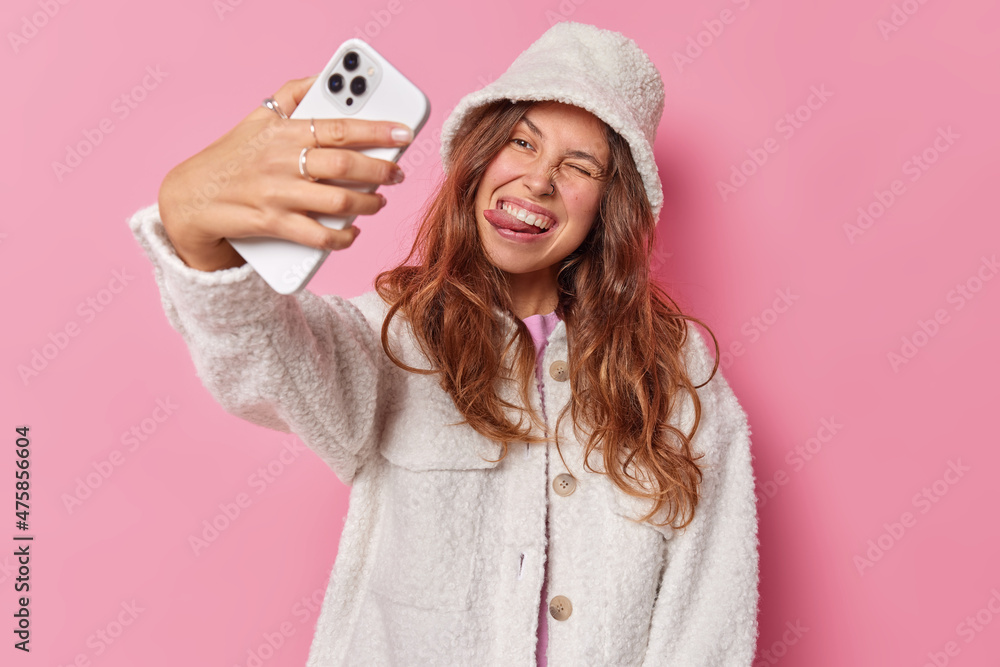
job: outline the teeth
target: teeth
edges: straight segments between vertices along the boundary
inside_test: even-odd
[[[547,230],[551,225],[551,220],[545,216],[534,214],[506,202],[501,203],[501,209],[509,213],[518,219],[518,220],[537,227],[543,230]]]

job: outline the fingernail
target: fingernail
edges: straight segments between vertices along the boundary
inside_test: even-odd
[[[407,143],[412,140],[412,134],[408,127],[394,127],[391,132],[391,136],[394,141],[401,143]]]
[[[387,203],[387,201],[384,195],[380,193],[374,193],[379,197],[381,201],[383,206]]]
[[[393,171],[390,179],[390,183],[395,184],[401,183],[404,180],[405,176],[404,172],[398,168]]]

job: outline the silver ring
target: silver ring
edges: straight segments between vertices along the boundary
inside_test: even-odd
[[[314,147],[306,147],[302,149],[299,158],[299,170],[301,175],[305,178],[314,182],[318,180],[318,179],[309,175],[306,165],[306,158],[308,150],[312,149]]]
[[[278,114],[278,116],[284,119],[288,119],[289,118],[281,109],[277,102],[272,96],[263,100],[262,105]]]
[[[316,134],[314,123],[314,119],[310,118],[310,130],[313,136],[316,143],[316,148],[320,148],[320,143]]]
[[[550,183],[552,189],[550,193],[546,193],[546,196],[550,196],[554,195],[555,187],[554,188],[554,183]]]

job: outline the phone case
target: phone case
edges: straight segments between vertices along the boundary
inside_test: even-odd
[[[413,130],[414,139],[428,118],[431,104],[422,91],[405,77],[379,53],[363,40],[352,38],[341,45],[295,110],[290,114],[290,118],[329,118],[344,117],[404,123]],[[283,239],[264,237],[250,237],[238,239],[228,239],[231,244],[269,285],[279,293],[291,294],[305,287],[330,253]],[[408,146],[367,148],[358,152],[381,159],[397,161]],[[309,212],[308,215],[327,227],[343,229],[351,225],[356,216],[335,217]],[[322,179],[319,183],[328,183],[362,192],[372,192],[379,186],[372,184]],[[328,82],[332,76],[339,73],[344,78],[343,87],[338,93],[331,92]],[[366,91],[358,96],[352,91],[351,83],[358,75],[366,80]],[[358,55],[357,67],[346,70],[344,58],[352,51]],[[347,104],[347,98],[353,98],[353,103]]]

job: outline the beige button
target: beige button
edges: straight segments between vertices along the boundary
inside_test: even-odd
[[[553,482],[553,487],[556,493],[561,496],[569,496],[575,491],[576,485],[576,480],[572,475],[565,473],[556,476]]]
[[[569,377],[568,365],[566,361],[559,360],[552,363],[550,367],[550,376],[559,382],[566,381]]]
[[[567,597],[559,595],[552,598],[549,605],[550,614],[555,620],[562,621],[567,620],[572,613],[572,605],[570,601]]]

